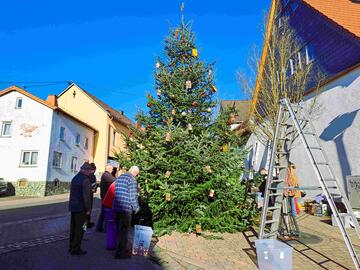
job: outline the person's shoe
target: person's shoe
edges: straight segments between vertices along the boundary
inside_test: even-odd
[[[79,250],[77,251],[71,251],[70,255],[71,254],[72,255],[83,255],[87,254],[87,252],[83,250]]]
[[[94,222],[89,222],[87,225],[88,230],[89,229],[91,228],[96,224]]]

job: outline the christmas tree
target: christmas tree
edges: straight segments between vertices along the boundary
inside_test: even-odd
[[[256,212],[253,196],[247,194],[248,188],[241,181],[244,153],[239,147],[241,139],[230,130],[229,125],[235,114],[232,110],[223,111],[213,118],[217,104],[213,96],[217,90],[214,80],[214,65],[206,63],[199,58],[199,52],[195,43],[195,35],[191,30],[191,26],[182,20],[181,26],[170,30],[170,34],[166,37],[164,51],[165,59],[157,59],[155,74],[155,95],[148,94],[147,112],[141,111],[136,116],[137,126],[133,128],[127,139],[127,143],[129,151],[125,154],[118,153],[119,163],[128,167],[134,163],[142,169],[137,181],[141,184],[141,196],[151,208],[154,225],[154,230],[159,234],[169,233],[174,230],[184,232],[188,232],[204,230],[216,232],[231,232],[243,230],[250,226]]]

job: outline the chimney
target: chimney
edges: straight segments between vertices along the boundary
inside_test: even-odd
[[[55,95],[48,95],[47,99],[46,101],[51,105],[57,107],[58,103],[57,105],[57,96]]]

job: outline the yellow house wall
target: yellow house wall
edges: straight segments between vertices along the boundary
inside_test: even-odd
[[[93,161],[96,165],[98,169],[98,172],[103,172],[105,168],[107,162],[108,144],[108,131],[109,123],[108,125],[109,118],[106,112],[80,89],[75,85],[72,86],[58,98],[58,106],[62,109],[98,130],[98,132],[95,136],[94,141],[94,153],[93,155],[94,159]],[[74,90],[76,94],[74,99],[73,95]]]
[[[115,157],[115,153],[116,153],[120,151],[126,151],[125,135],[126,137],[130,131],[126,126],[114,120],[109,119],[108,124],[110,126],[109,147],[108,152],[110,157]],[[113,135],[113,131],[116,131],[116,142],[114,146],[113,144],[113,140],[114,136]]]

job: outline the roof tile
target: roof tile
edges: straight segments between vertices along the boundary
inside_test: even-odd
[[[302,0],[307,4],[328,18],[348,31],[358,37],[360,37],[360,2],[356,2],[352,0]]]

